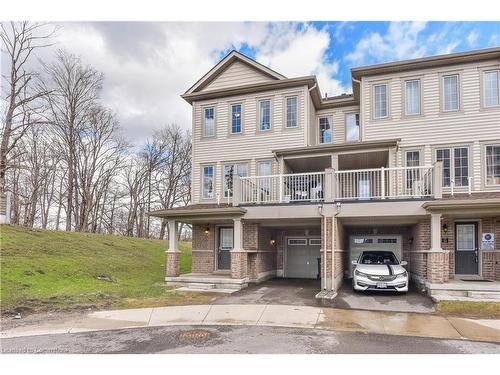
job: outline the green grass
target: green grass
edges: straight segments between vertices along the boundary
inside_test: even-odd
[[[492,302],[470,301],[441,301],[436,304],[436,308],[438,312],[447,315],[455,315],[476,317],[491,318],[500,318],[500,302]]]
[[[209,298],[205,295],[200,295],[180,293],[166,287],[164,282],[166,241],[141,239],[118,236],[41,230],[30,230],[19,226],[1,225],[0,230],[1,260],[1,293],[2,313],[50,311],[87,308],[120,307],[195,303],[199,299],[203,301]],[[182,273],[190,272],[191,262],[191,242],[180,242]],[[111,280],[99,280],[98,276],[105,276]]]

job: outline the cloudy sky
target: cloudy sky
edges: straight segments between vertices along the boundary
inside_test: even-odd
[[[500,46],[500,22],[361,22],[235,23],[204,22],[200,23],[108,22],[76,23],[61,23],[54,48],[63,48],[80,56],[84,62],[90,64],[105,74],[102,101],[116,112],[129,139],[139,142],[166,123],[176,123],[186,128],[190,127],[190,106],[179,96],[233,48],[238,50],[288,77],[315,74],[318,78],[321,91],[333,95],[351,91],[349,71],[351,67],[397,60],[482,48]],[[53,51],[47,51],[40,57],[46,60],[51,58]]]

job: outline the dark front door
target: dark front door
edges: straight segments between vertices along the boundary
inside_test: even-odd
[[[217,258],[217,270],[231,270],[231,257],[230,253],[233,248],[233,227],[219,227],[218,245]]]
[[[478,275],[478,250],[477,223],[473,222],[474,223],[455,223],[455,273],[459,275]]]

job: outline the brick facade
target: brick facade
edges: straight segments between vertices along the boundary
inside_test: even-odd
[[[216,229],[215,225],[212,224],[208,225],[193,225],[192,234],[192,273],[209,273],[214,272],[216,266],[215,263],[215,247]],[[207,228],[209,229],[208,233],[204,233]]]
[[[180,252],[178,251],[167,251],[166,254],[166,276],[169,277],[176,277],[180,275]]]
[[[231,251],[231,278],[240,279],[248,277],[248,253],[244,251]]]

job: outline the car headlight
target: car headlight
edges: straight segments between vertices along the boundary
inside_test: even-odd
[[[367,277],[368,275],[364,273],[357,270],[354,271],[354,272],[356,276],[358,276]]]
[[[397,275],[396,277],[399,278],[407,278],[407,271],[405,271],[402,273]]]

